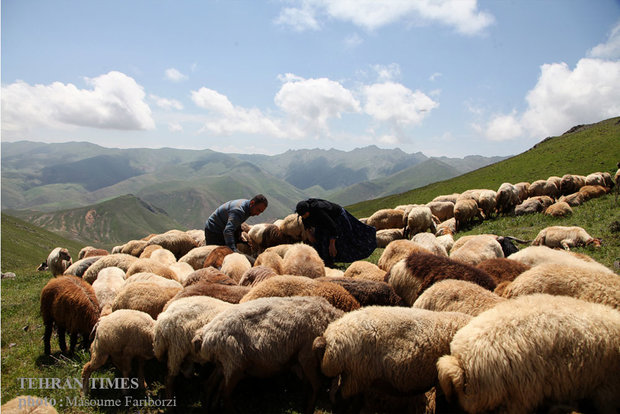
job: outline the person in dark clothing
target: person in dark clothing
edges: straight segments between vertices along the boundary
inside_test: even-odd
[[[205,239],[206,245],[216,245],[227,246],[235,252],[238,251],[236,245],[239,242],[241,234],[241,224],[247,220],[250,216],[255,216],[260,214],[268,207],[268,201],[264,195],[258,194],[250,200],[245,199],[241,199],[229,201],[223,204],[216,209],[207,220],[205,224]]]
[[[302,219],[305,228],[309,230],[309,240],[327,266],[331,266],[335,262],[343,262],[348,263],[368,257],[376,248],[376,229],[362,223],[339,205],[326,200],[311,198],[298,203],[295,211]]]

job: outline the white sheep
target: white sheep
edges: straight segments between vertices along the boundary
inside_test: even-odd
[[[436,229],[436,224],[438,224],[438,220],[434,217],[429,207],[425,205],[416,205],[412,207],[407,216],[406,222],[407,226],[405,230],[405,237],[409,237],[421,232],[425,232],[430,229],[431,233],[435,233]]]
[[[377,246],[379,248],[384,248],[391,242],[395,240],[402,239],[404,238],[404,232],[402,228],[400,229],[389,229],[377,230],[376,234]]]
[[[241,278],[246,271],[252,267],[251,263],[249,261],[246,256],[240,253],[235,252],[226,256],[222,262],[222,266],[220,270],[236,282],[238,283]]]
[[[133,262],[140,259],[129,254],[119,253],[104,256],[95,261],[92,265],[90,265],[83,275],[84,280],[92,284],[97,278],[99,271],[107,267],[118,267],[126,272]]]
[[[450,355],[443,356],[437,362],[440,386],[448,398],[456,398],[466,412],[532,413],[545,402],[566,403],[588,398],[592,400],[598,413],[616,413],[620,404],[620,312],[605,305],[595,304],[568,297],[538,294],[525,296],[503,302],[477,316],[457,332],[450,345]]]
[[[448,254],[444,246],[439,242],[434,234],[430,233],[417,233],[411,240],[411,241],[418,244],[432,253],[437,255],[448,256]]]
[[[387,272],[396,263],[402,259],[406,258],[410,253],[420,251],[430,253],[428,250],[416,243],[405,239],[403,240],[396,240],[390,243],[385,249],[378,260],[377,264],[380,269]]]
[[[386,271],[381,269],[373,263],[367,261],[359,260],[361,261],[356,261],[350,264],[345,271],[343,277],[362,279],[376,281],[384,281]]]
[[[104,365],[109,357],[119,369],[124,378],[130,378],[131,366],[134,359],[138,359],[138,386],[144,386],[144,362],[154,357],[153,349],[154,329],[155,322],[149,314],[135,310],[117,310],[108,315],[101,318],[95,328],[96,332],[90,349],[91,355],[90,361],[85,364],[82,371],[83,390],[87,394],[90,388],[89,380],[92,372]]]
[[[124,282],[124,286],[134,283],[146,282],[155,283],[163,287],[182,288],[182,284],[178,281],[166,278],[153,273],[147,272],[140,272],[127,277]]]
[[[426,204],[430,209],[432,214],[436,217],[442,222],[451,218],[454,217],[454,203],[447,201],[432,201]]]
[[[283,274],[305,276],[311,278],[325,277],[325,265],[315,249],[307,245],[298,243],[291,246],[286,252],[284,256],[283,267]]]
[[[404,214],[403,210],[399,209],[380,209],[374,213],[367,219],[366,224],[376,228],[376,230],[380,230],[394,228],[402,228],[405,226],[407,217]]]
[[[503,301],[508,300],[474,283],[466,281],[453,279],[446,279],[435,284],[426,290],[417,298],[412,307],[443,312],[460,312],[475,316]]]
[[[172,252],[164,248],[160,248],[152,252],[150,256],[150,259],[157,261],[166,266],[170,266],[178,261]]]
[[[592,244],[596,247],[600,247],[601,243],[601,240],[590,236],[583,228],[576,226],[552,226],[542,229],[532,243],[533,246],[539,246],[541,245],[553,248],[556,247],[561,247],[566,250],[570,250],[570,247],[574,247]]]
[[[100,271],[97,279],[93,282],[92,286],[98,300],[102,317],[112,312],[112,305],[116,296],[125,283],[125,272],[121,269],[117,267],[108,267]]]
[[[519,197],[519,192],[516,187],[510,183],[506,182],[507,183],[502,183],[497,191],[496,198],[496,207],[498,214],[510,214],[514,213],[515,208],[521,201]]]
[[[501,246],[497,239],[497,236],[491,235],[477,235],[473,236],[465,236],[456,241],[450,252],[450,258],[474,266],[485,260],[495,258],[503,258],[504,254]],[[460,240],[464,240],[462,244]]]
[[[66,269],[72,265],[72,259],[67,248],[55,247],[49,254],[45,262],[42,263],[37,270],[49,270],[54,277],[60,275],[64,273]]]
[[[134,274],[147,272],[156,274],[169,279],[179,281],[175,278],[177,278],[176,273],[167,266],[156,260],[149,258],[140,258],[131,263],[131,264],[126,271],[126,277],[128,278]]]
[[[456,234],[457,231],[456,226],[456,219],[453,217],[449,219],[440,223],[436,226],[436,230],[435,235],[439,237],[439,236],[448,235],[452,235]]]
[[[450,234],[446,234],[437,236],[437,242],[444,247],[447,253],[449,254],[455,243],[455,241],[453,236],[450,232]]]
[[[460,193],[452,193],[454,194],[447,195],[443,195],[437,196],[432,200],[433,202],[438,201],[447,201],[453,203],[453,204],[457,202],[456,201]]]

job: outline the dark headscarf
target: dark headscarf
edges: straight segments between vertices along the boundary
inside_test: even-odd
[[[297,203],[295,211],[298,215],[302,216],[303,215],[310,210],[310,206],[308,201],[301,201]]]

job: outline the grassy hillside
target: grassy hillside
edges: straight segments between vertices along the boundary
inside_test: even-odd
[[[607,171],[615,174],[617,163],[620,159],[620,116],[599,123],[581,127],[557,137],[548,138],[522,154],[445,181],[438,182],[407,192],[354,204],[346,208],[357,217],[368,216],[380,208],[391,208],[400,204],[417,203],[426,203],[438,195],[464,191],[468,189],[485,188],[497,190],[503,182],[515,183],[523,181],[531,182],[540,179],[546,179],[550,176],[561,176],[568,173],[585,175],[597,171]]]

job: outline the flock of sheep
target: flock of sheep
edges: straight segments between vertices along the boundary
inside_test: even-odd
[[[88,393],[90,375],[110,359],[124,377],[132,377],[132,362],[138,360],[138,381],[144,385],[143,362],[155,358],[167,367],[166,395],[173,396],[176,377],[206,371],[206,390],[201,396],[203,407],[234,409],[232,395],[238,382],[247,376],[266,377],[291,369],[310,385],[305,410],[312,413],[326,377],[332,380],[329,390],[334,412],[344,406],[382,411],[440,412],[448,406],[450,411],[527,413],[542,409],[595,410],[602,413],[618,413],[620,401],[620,278],[610,269],[583,254],[571,253],[570,247],[599,242],[580,228],[554,226],[543,229],[532,245],[519,251],[509,239],[493,235],[466,236],[453,240],[458,229],[476,217],[534,211],[543,209],[548,215],[609,191],[613,182],[609,174],[594,174],[584,177],[567,175],[525,185],[502,184],[498,191],[472,190],[427,203],[379,211],[365,220],[377,228],[378,243],[385,248],[376,265],[366,261],[353,262],[345,271],[325,267],[317,252],[304,242],[304,229],[296,213],[276,222],[244,227],[244,253],[237,253],[224,246],[205,246],[203,230],[172,231],[127,242],[109,252],[89,246],[82,249],[74,264],[65,248],[54,249],[45,263],[54,276],[41,291],[41,314],[45,325],[44,350],[50,355],[52,330],[56,326],[61,352],[67,352],[65,333],[70,335],[69,354],[74,351],[79,334],[90,347],[91,358],[82,369],[83,389]]]

